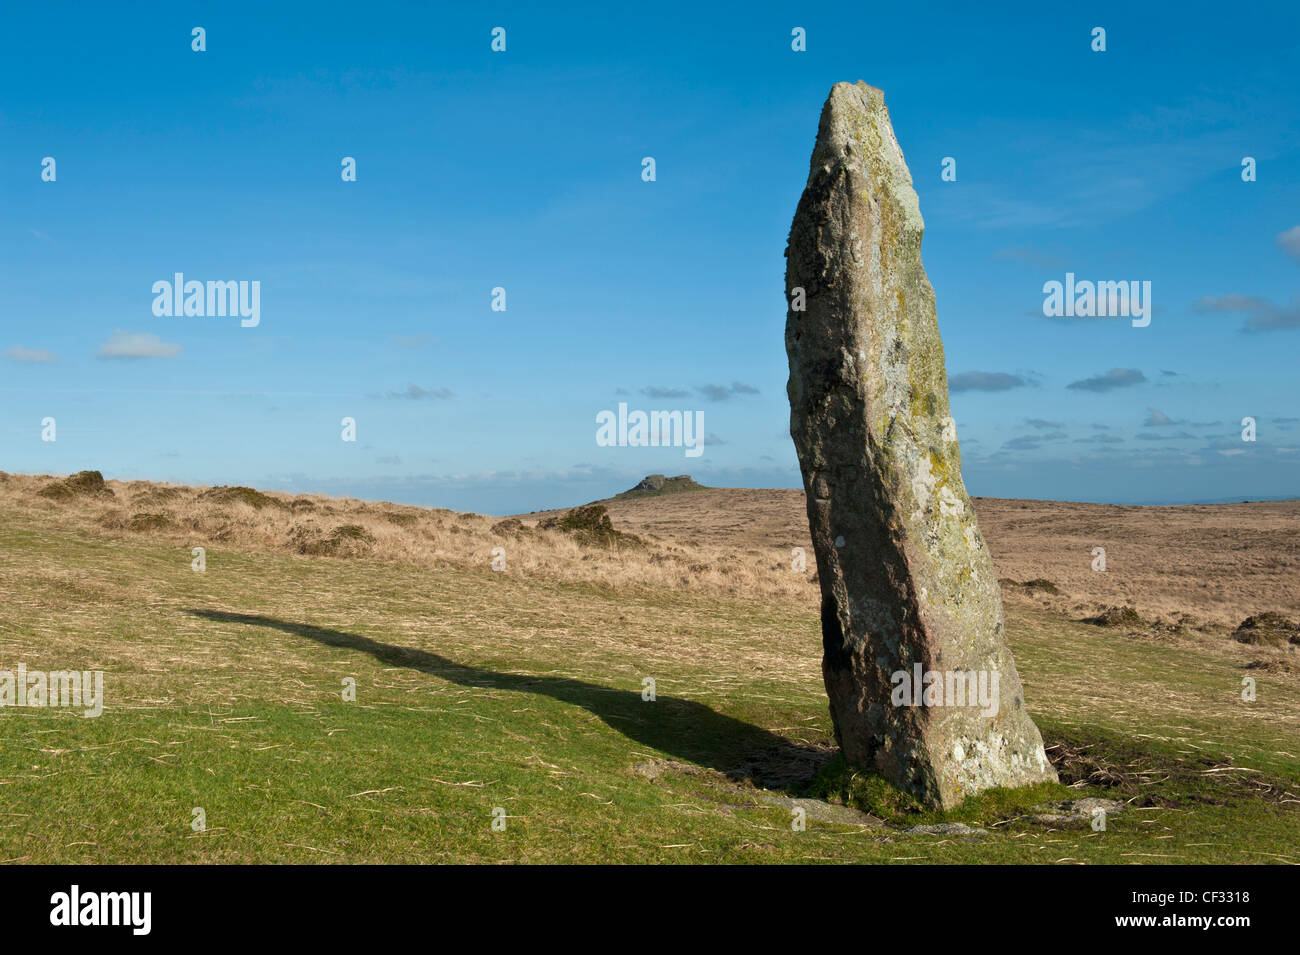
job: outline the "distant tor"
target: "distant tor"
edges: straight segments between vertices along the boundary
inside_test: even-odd
[[[667,477],[662,474],[652,474],[647,476],[636,486],[615,496],[615,499],[629,499],[670,494],[688,491],[703,490],[707,488],[693,480],[690,475],[680,475],[672,477]]]

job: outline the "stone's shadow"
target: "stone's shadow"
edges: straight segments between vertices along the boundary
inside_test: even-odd
[[[331,646],[364,652],[390,667],[405,667],[464,686],[543,695],[587,710],[629,739],[678,759],[714,769],[735,782],[750,782],[767,788],[792,790],[812,778],[834,752],[834,747],[800,743],[720,713],[701,703],[659,695],[655,702],[643,701],[639,691],[614,689],[571,678],[504,673],[458,663],[433,652],[387,644],[362,635],[259,615],[200,609],[186,609],[190,615],[224,623],[268,627]]]

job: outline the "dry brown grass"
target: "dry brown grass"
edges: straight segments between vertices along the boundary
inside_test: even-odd
[[[40,491],[62,479],[50,476],[5,475],[0,471],[0,504],[48,516],[51,526],[74,528],[96,537],[137,536],[170,539],[180,547],[231,545],[267,552],[338,558],[359,557],[427,567],[450,566],[482,569],[491,566],[494,548],[504,548],[506,575],[582,582],[619,589],[702,591],[767,600],[816,600],[816,586],[807,574],[792,573],[787,551],[766,547],[734,548],[729,542],[683,541],[654,534],[641,545],[601,547],[557,529],[536,529],[536,514],[513,529],[496,517],[316,495],[293,495],[242,488],[189,487],[145,482],[106,481],[107,494],[44,496]]]
[[[979,526],[989,545],[1006,598],[1079,619],[1113,606],[1131,605],[1147,621],[1233,629],[1249,616],[1272,610],[1300,618],[1300,501],[1177,507],[1132,507],[1064,502],[975,498]],[[729,549],[740,555],[768,554],[770,564],[788,569],[790,547],[810,548],[803,494],[800,490],[708,489],[669,497],[605,502],[616,526],[636,534]],[[1107,571],[1092,571],[1092,549],[1099,546],[1106,549]],[[1049,580],[1061,593],[1008,584]]]
[[[686,590],[813,606],[818,598],[802,493],[797,490],[708,489],[675,495],[604,501],[616,529],[636,535],[645,546],[595,546],[562,531],[536,526],[563,510],[519,515],[519,522],[473,514],[313,495],[294,495],[234,488],[195,488],[144,482],[106,482],[107,493],[50,496],[40,493],[61,478],[0,474],[0,502],[48,514],[51,521],[105,537],[145,535],[168,538],[185,547],[233,544],[267,552],[338,558],[360,557],[423,566],[489,567],[496,547],[505,548],[506,574],[586,583],[623,590]],[[1249,616],[1274,611],[1300,618],[1300,501],[1184,507],[1141,507],[977,498],[974,503],[1008,600],[1078,619],[1095,616],[1109,607],[1131,606],[1153,630],[1208,631],[1217,638]],[[807,573],[792,571],[791,549],[807,548]],[[1106,548],[1107,572],[1092,571],[1092,548]]]

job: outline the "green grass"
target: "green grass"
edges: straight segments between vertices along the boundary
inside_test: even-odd
[[[1240,701],[1240,658],[1201,643],[1137,639],[1030,611],[1012,611],[1008,628],[1031,706],[1045,739],[1096,786],[985,793],[946,815],[925,812],[882,784],[833,762],[815,609],[679,592],[621,591],[441,565],[416,567],[359,560],[283,556],[209,548],[206,574],[191,571],[189,550],[141,538],[82,537],[16,513],[0,513],[0,667],[103,669],[108,703],[98,720],[63,709],[0,709],[0,860],[29,862],[804,862],[1295,862],[1300,838],[1300,695],[1293,676],[1257,671],[1259,701]],[[826,796],[882,815],[888,829],[816,822],[794,832],[788,809],[762,801],[767,793]],[[1131,803],[1101,831],[1021,820],[1033,803],[1098,794]],[[990,829],[980,840],[901,833],[902,826],[953,819]],[[190,828],[196,806],[206,811],[207,831]],[[645,677],[656,679],[656,701],[641,699]],[[356,681],[356,702],[342,699],[346,677]],[[505,832],[490,826],[497,807],[506,811]]]

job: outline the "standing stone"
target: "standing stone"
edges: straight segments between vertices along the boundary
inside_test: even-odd
[[[921,262],[922,219],[915,191],[880,91],[861,82],[835,84],[822,112],[808,181],[794,217],[787,249],[787,349],[790,367],[791,430],[801,466],[822,595],[823,672],[838,742],[851,766],[873,770],[932,806],[947,808],[984,789],[1057,780],[1036,727],[1025,708],[1022,686],[1005,639],[1003,610],[993,565],[964,486],[932,289]],[[965,690],[985,680],[987,706],[956,705],[957,680]],[[913,702],[907,692],[918,686],[925,691]]]

